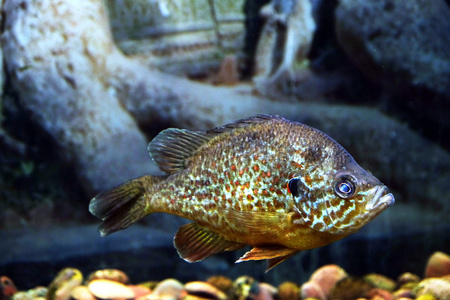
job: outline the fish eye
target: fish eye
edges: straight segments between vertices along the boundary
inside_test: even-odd
[[[334,188],[335,192],[339,197],[344,198],[348,198],[354,195],[356,188],[353,178],[350,176],[342,176],[337,179],[334,185]]]
[[[294,197],[298,197],[299,195],[299,188],[298,190],[299,184],[299,178],[293,178],[289,180],[288,185],[288,190]]]

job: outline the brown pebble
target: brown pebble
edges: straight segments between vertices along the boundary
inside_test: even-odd
[[[417,275],[409,272],[405,272],[398,277],[397,281],[397,285],[399,286],[403,286],[404,284],[411,283],[416,283],[420,281],[420,277]]]
[[[441,277],[450,274],[450,256],[445,253],[441,252],[436,252],[432,254],[428,260],[425,270],[425,276],[426,278],[435,277]]]
[[[96,279],[89,282],[88,287],[89,291],[96,297],[102,299],[130,299],[135,297],[134,292],[130,288],[119,282],[110,280],[102,279]]]
[[[128,283],[129,279],[127,275],[122,271],[115,269],[102,269],[104,270],[100,270],[90,273],[88,276],[86,280],[87,283],[95,279],[105,279],[113,281],[116,281],[124,284]]]
[[[296,283],[287,281],[279,285],[278,290],[278,298],[281,300],[299,300],[300,298],[300,289],[298,285]]]
[[[216,276],[212,276],[207,279],[206,282],[214,286],[223,292],[230,298],[233,291],[233,281],[229,278],[225,276],[218,275]]]
[[[186,283],[184,287],[190,296],[191,295],[203,297],[209,299],[225,300],[227,297],[225,293],[219,290],[219,289],[208,283],[199,281],[192,281],[194,282],[190,282]]]

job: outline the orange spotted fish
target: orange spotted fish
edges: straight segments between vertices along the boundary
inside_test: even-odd
[[[219,252],[241,249],[249,244],[253,248],[236,262],[252,260],[268,260],[268,270],[298,252],[326,245],[343,238],[357,231],[395,202],[394,197],[379,180],[359,166],[348,152],[330,137],[314,128],[276,116],[259,115],[207,131],[194,131],[182,129],[168,129],[163,131],[150,142],[148,150],[154,161],[166,176],[145,176],[128,181],[109,191],[101,193],[91,200],[89,210],[104,223],[98,228],[102,236],[126,228],[143,217],[154,212],[165,212],[195,221],[180,227],[174,238],[174,244],[180,256],[188,262],[196,262]]]

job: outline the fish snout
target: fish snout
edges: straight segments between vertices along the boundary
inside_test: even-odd
[[[374,210],[383,210],[392,205],[395,203],[395,199],[392,193],[389,193],[389,192],[388,188],[384,185],[379,185],[381,186],[377,186],[374,195],[368,202],[366,206],[366,210],[369,211],[376,209]]]

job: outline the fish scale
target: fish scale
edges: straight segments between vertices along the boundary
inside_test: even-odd
[[[103,236],[125,228],[147,215],[158,211],[177,215],[195,221],[180,227],[174,238],[174,244],[182,258],[190,262],[198,261],[220,252],[236,250],[248,245],[253,248],[236,262],[252,260],[268,260],[268,270],[300,251],[326,245],[354,233],[395,202],[394,198],[379,180],[359,166],[347,151],[334,140],[318,130],[299,123],[289,121],[279,116],[259,115],[207,131],[193,131],[182,129],[169,129],[162,131],[148,146],[150,155],[166,176],[145,176],[131,180],[109,191],[101,193],[91,200],[90,211],[104,222],[99,229]]]

